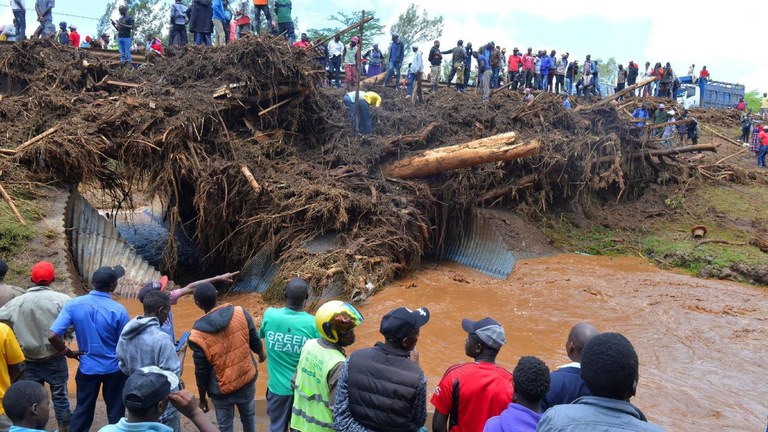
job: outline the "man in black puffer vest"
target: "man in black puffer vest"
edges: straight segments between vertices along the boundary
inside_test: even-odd
[[[375,347],[357,351],[350,355],[343,368],[338,383],[334,408],[334,430],[348,432],[415,432],[422,428],[427,419],[426,402],[426,378],[418,364],[418,353],[415,349],[421,327],[429,321],[429,311],[425,308],[412,310],[402,307],[389,312],[382,318],[380,330],[386,341],[376,343]]]

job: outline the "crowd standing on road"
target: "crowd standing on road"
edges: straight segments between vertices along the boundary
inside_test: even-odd
[[[422,328],[433,318],[427,308],[398,307],[386,313],[378,325],[383,341],[350,354],[346,351],[355,341],[355,330],[366,322],[356,307],[340,300],[326,301],[313,315],[305,310],[310,290],[305,280],[291,279],[284,288],[285,307],[269,307],[259,321],[241,306],[219,302],[214,282],[232,282],[232,272],[170,291],[167,278],[147,283],[138,291],[144,314],[131,318],[125,308],[111,297],[125,271],[121,266],[98,268],[91,277],[92,291],[73,299],[50,288],[56,275],[52,263],[37,262],[30,271],[32,285],[27,291],[2,283],[8,265],[0,262],[0,431],[43,431],[49,420],[51,402],[43,384],[49,384],[59,431],[83,432],[92,430],[97,396],[102,393],[109,425],[96,425],[103,432],[147,430],[167,432],[181,430],[180,416],[188,417],[199,431],[233,431],[236,407],[243,431],[256,431],[255,384],[258,378],[257,363],[268,362],[267,405],[270,432],[330,432],[423,431],[428,418],[428,401],[434,408],[431,431],[514,431],[614,430],[659,431],[630,400],[636,390],[639,377],[638,356],[630,342],[618,333],[602,333],[587,323],[576,324],[568,335],[564,350],[570,362],[552,371],[537,357],[523,356],[512,373],[495,363],[507,340],[503,323],[491,317],[442,324],[459,326],[466,335],[463,351],[471,361],[448,367],[431,397],[417,347]],[[184,295],[191,295],[203,314],[176,344],[171,307]],[[198,397],[183,389],[180,358],[188,345],[193,354]],[[67,397],[68,359],[77,360],[75,412],[71,411]],[[216,425],[204,414],[214,408]],[[69,347],[74,339],[78,349]]]

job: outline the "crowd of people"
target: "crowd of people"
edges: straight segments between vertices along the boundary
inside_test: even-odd
[[[465,319],[459,324],[467,336],[463,349],[469,361],[448,367],[430,397],[417,350],[421,329],[431,321],[429,309],[398,307],[385,314],[379,324],[382,341],[349,354],[346,349],[355,342],[355,331],[365,320],[354,305],[338,300],[327,301],[312,315],[306,309],[310,288],[302,279],[292,279],[284,286],[285,307],[269,307],[259,323],[241,306],[219,302],[215,282],[231,282],[235,272],[195,282],[181,289],[171,289],[167,277],[146,283],[138,293],[144,313],[131,319],[125,307],[110,297],[126,270],[119,266],[98,268],[91,277],[92,291],[73,298],[50,288],[56,278],[53,264],[43,261],[31,266],[31,287],[26,290],[2,283],[8,267],[0,260],[0,430],[43,431],[49,421],[51,401],[43,385],[48,384],[59,431],[85,432],[92,429],[97,398],[101,392],[109,424],[99,431],[180,431],[180,416],[188,417],[199,431],[233,431],[236,407],[244,432],[256,431],[255,394],[258,363],[268,362],[267,411],[270,432],[313,432],[424,431],[428,416],[428,401],[434,408],[432,431],[513,431],[616,430],[659,431],[629,399],[636,393],[639,377],[638,356],[630,342],[618,333],[601,333],[587,322],[574,325],[567,338],[564,351],[571,362],[552,371],[537,357],[523,356],[511,372],[495,363],[506,342],[505,328],[496,318]],[[190,294],[202,314],[177,343],[172,312],[174,303]],[[183,387],[180,355],[188,344],[193,356],[197,398]],[[77,359],[76,406],[72,412],[67,393],[68,359]],[[216,426],[205,415],[212,407],[215,412]]]

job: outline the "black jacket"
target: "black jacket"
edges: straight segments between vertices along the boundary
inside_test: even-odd
[[[213,33],[212,14],[212,9],[211,0],[194,0],[193,2],[187,10],[187,13],[189,17],[189,32],[194,33],[205,33],[209,34]]]
[[[426,418],[426,412],[422,413],[424,418],[413,418],[413,408],[421,386],[424,381],[424,375],[419,366],[408,358],[409,352],[389,347],[381,343],[377,343],[374,348],[360,350],[349,356],[348,363],[348,393],[350,410],[356,421],[370,429],[382,432],[405,432],[418,430],[417,424],[422,424]]]
[[[442,54],[438,47],[433,46],[430,51],[429,53],[428,60],[432,66],[440,66],[442,62]]]

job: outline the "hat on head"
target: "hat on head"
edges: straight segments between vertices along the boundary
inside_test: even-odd
[[[55,278],[55,270],[53,264],[49,262],[45,261],[41,261],[35,264],[34,264],[31,270],[31,279],[33,283],[38,284],[45,283],[50,284]]]
[[[86,36],[85,38],[86,42],[91,42],[92,40],[90,36]]]
[[[143,302],[144,298],[148,292],[157,290],[161,291],[165,291],[168,281],[168,276],[162,276],[159,280],[155,281],[148,282],[144,284],[139,292],[139,298],[140,302]]]
[[[91,281],[94,286],[105,287],[117,282],[117,280],[125,274],[125,270],[122,266],[118,266],[113,267],[103,266],[99,268],[94,272],[92,276]]]
[[[393,37],[399,37],[399,34],[396,32],[392,32],[391,35]]]
[[[169,376],[158,368],[154,367],[158,371],[146,372],[144,368],[137,371],[128,378],[125,383],[122,395],[125,406],[129,411],[132,409],[145,409],[153,407],[169,396],[172,384],[169,380]],[[178,387],[178,378],[176,378],[176,384]]]
[[[477,335],[480,340],[492,349],[500,349],[506,342],[505,332],[502,326],[495,320],[489,317],[487,317],[476,322],[466,318],[462,320],[462,329],[468,333]]]
[[[665,108],[665,104],[664,103],[660,103],[659,106],[660,110],[661,109]]]
[[[71,25],[70,24],[69,29],[76,30],[77,30],[77,26],[75,25]]]
[[[401,307],[388,312],[382,319],[379,332],[388,339],[400,340],[408,336],[415,330],[426,324],[430,318],[429,310],[426,308],[420,308],[415,310],[411,310],[405,307]]]
[[[360,41],[359,40],[358,36],[353,36],[351,40],[351,41],[356,42]]]

